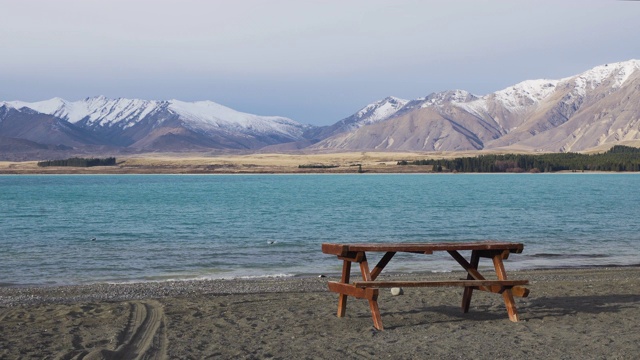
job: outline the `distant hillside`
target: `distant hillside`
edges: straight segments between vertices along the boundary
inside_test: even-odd
[[[284,117],[255,115],[240,112],[210,101],[186,102],[176,100],[162,101],[131,99],[110,99],[100,96],[77,101],[69,101],[58,98],[33,103],[18,101],[0,102],[0,134],[2,151],[0,159],[54,157],[82,154],[109,154],[138,152],[267,151],[279,152],[296,151],[463,151],[488,150],[531,152],[569,152],[605,150],[615,145],[640,145],[640,60],[631,60],[594,67],[580,74],[557,80],[528,80],[484,96],[473,95],[463,90],[444,91],[410,101],[392,97],[371,103],[350,116],[330,126],[319,127],[302,124]]]
[[[334,135],[312,146],[313,149],[435,151],[462,151],[488,149],[502,149],[535,152],[540,151],[562,152],[586,150],[640,139],[640,60],[631,60],[625,62],[602,65],[577,75],[558,80],[529,80],[485,96],[476,96],[462,90],[448,91],[432,94],[424,98],[412,100],[387,118],[370,125]]]
[[[192,151],[216,149],[232,149],[245,150],[258,149],[268,145],[304,140],[303,132],[311,127],[283,117],[245,114],[209,101],[193,102],[171,101],[152,101],[132,99],[110,99],[100,96],[72,102],[57,98],[45,101],[30,103],[18,101],[0,102],[0,136],[29,140],[42,144],[63,145],[85,150],[97,145],[122,149],[126,148],[136,151]]]

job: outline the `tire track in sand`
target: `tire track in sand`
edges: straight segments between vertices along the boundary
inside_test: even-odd
[[[101,349],[94,350],[89,353],[83,352],[72,357],[72,359],[95,360],[102,359],[159,360],[163,360],[167,359],[167,350],[166,319],[161,304],[156,301],[148,301],[144,302],[130,302],[131,311],[128,323],[126,327],[118,337],[118,344],[115,350]]]

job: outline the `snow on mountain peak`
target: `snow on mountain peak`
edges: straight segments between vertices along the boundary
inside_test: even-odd
[[[440,106],[446,103],[464,103],[472,101],[479,98],[475,95],[470,93],[464,90],[457,89],[455,90],[451,90],[434,93],[431,94],[426,97],[418,99],[416,100],[423,102],[420,106],[421,108],[432,106]]]
[[[592,90],[602,84],[605,80],[609,79],[612,81],[611,88],[616,89],[621,87],[629,77],[631,74],[640,69],[640,60],[630,60],[623,62],[613,63],[597,66],[573,77],[563,79],[563,81],[573,82],[576,89],[577,94],[584,96],[587,90]]]
[[[355,116],[358,120],[363,120],[358,122],[358,127],[364,125],[375,123],[386,119],[390,117],[408,103],[408,100],[401,99],[390,95],[389,97],[370,104],[358,111]]]
[[[512,109],[520,109],[538,103],[553,93],[556,89],[559,80],[540,79],[536,80],[529,80],[521,82],[515,85],[488,95],[489,96],[493,96],[505,106]]]
[[[6,102],[10,106],[16,109],[20,109],[25,107],[38,112],[58,116],[57,114],[61,112],[64,106],[69,103],[65,100],[57,97],[51,99],[32,103],[20,101],[12,101]]]
[[[33,110],[41,113],[53,115],[66,120],[72,123],[76,123],[82,120],[86,120],[90,124],[97,123],[102,126],[110,125],[124,121],[128,121],[134,118],[138,120],[143,118],[158,107],[163,102],[132,99],[109,99],[103,96],[90,97],[83,100],[71,102],[60,98],[55,98],[43,101],[30,103],[17,101],[10,102],[11,106],[18,108],[26,107]]]
[[[407,100],[403,99],[393,96],[389,96],[382,100],[384,101],[394,103],[405,103],[409,101]]]
[[[179,115],[183,115],[195,120],[195,119],[214,125],[219,125],[218,122],[223,122],[222,119],[229,118],[242,122],[247,120],[247,117],[243,114],[224,106],[211,101],[206,101],[186,102],[174,99],[169,101],[168,108]]]
[[[240,112],[211,101],[186,102],[173,99],[169,101],[169,110],[177,114],[184,120],[197,127],[202,128],[202,127],[211,129],[220,128],[246,129],[255,134],[274,131],[284,135],[288,135],[301,136],[304,126],[286,117],[272,116],[262,116]]]
[[[242,126],[247,126],[259,119],[263,117],[257,115],[240,112],[212,101],[204,100],[206,101],[186,102],[173,99],[168,102],[169,104],[168,108],[175,113],[193,120],[197,120],[208,124],[218,126],[233,123]],[[271,118],[286,119],[278,117],[269,117]]]
[[[147,117],[165,109],[174,114],[178,115],[183,122],[193,129],[206,131],[219,129],[233,131],[238,131],[255,135],[276,134],[294,139],[300,137],[306,126],[284,117],[272,116],[261,116],[239,112],[211,101],[185,102],[177,100],[163,101],[119,98],[111,99],[104,96],[95,96],[72,102],[57,98],[39,102],[28,103],[19,101],[7,102],[9,106],[19,109],[25,107],[38,112],[52,115],[73,123],[83,122],[91,126],[109,127],[118,125],[124,129],[133,126]]]

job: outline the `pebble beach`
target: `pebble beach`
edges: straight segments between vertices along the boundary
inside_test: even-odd
[[[479,359],[511,358],[622,359],[633,358],[637,350],[637,334],[640,329],[640,267],[617,267],[518,271],[509,274],[511,278],[529,279],[531,294],[526,298],[516,298],[520,321],[512,324],[508,319],[501,296],[478,291],[474,292],[470,312],[464,315],[460,310],[461,288],[408,288],[396,297],[387,289],[382,289],[379,301],[385,331],[378,331],[373,328],[367,301],[350,298],[345,318],[336,318],[337,295],[328,291],[326,282],[337,277],[277,278],[134,283],[47,287],[0,287],[0,359],[196,359],[381,358],[410,359],[414,358]],[[452,279],[460,277],[463,273],[433,274],[388,274],[388,278]]]

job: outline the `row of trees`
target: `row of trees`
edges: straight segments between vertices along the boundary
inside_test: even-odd
[[[54,166],[81,167],[104,166],[111,166],[116,165],[116,157],[102,158],[79,158],[75,157],[67,159],[59,160],[50,160],[39,162],[36,164],[41,167]]]
[[[484,172],[488,173],[501,172],[544,172],[567,171],[640,171],[640,149],[626,146],[617,145],[605,153],[589,155],[574,153],[559,153],[535,155],[518,155],[514,154],[498,155],[483,155],[476,157],[468,157],[451,159],[431,160],[419,160],[411,162],[403,161],[398,162],[398,165],[432,165],[434,172],[446,171],[469,172]]]

